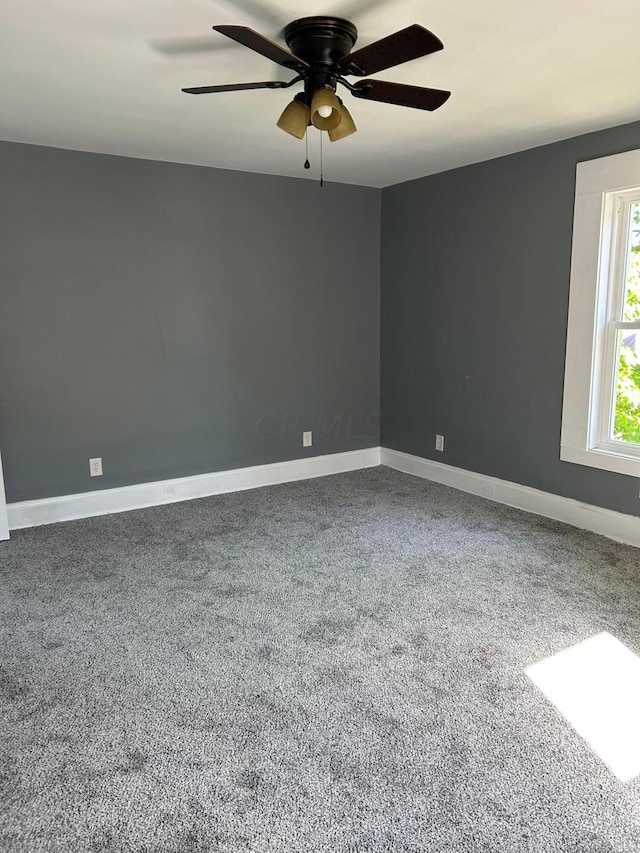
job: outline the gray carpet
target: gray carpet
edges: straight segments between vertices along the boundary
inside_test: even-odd
[[[0,781],[1,787],[0,846],[3,851],[119,851],[178,853],[197,851],[439,851],[626,853],[640,850],[640,779],[621,784],[523,673],[527,665],[605,630],[640,654],[640,551],[384,468],[13,533],[12,543],[0,545]]]

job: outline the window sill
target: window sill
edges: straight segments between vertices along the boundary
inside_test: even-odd
[[[560,457],[562,461],[570,462],[640,478],[640,458],[634,456],[597,449],[581,449],[561,444]]]

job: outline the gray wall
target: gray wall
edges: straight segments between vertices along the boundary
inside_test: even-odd
[[[640,514],[637,479],[559,461],[559,452],[576,162],[640,147],[640,123],[634,123],[407,183],[383,190],[382,241],[382,441],[385,446],[628,513]],[[445,453],[434,451],[434,433],[446,434]]]
[[[380,190],[248,174],[0,142],[0,441],[9,501],[76,492],[377,445],[379,396],[379,278]],[[88,477],[88,458],[103,456],[104,477]],[[301,430],[314,430],[314,448],[302,450]]]

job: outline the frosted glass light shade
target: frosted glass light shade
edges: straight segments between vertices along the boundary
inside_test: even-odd
[[[334,129],[329,129],[328,135],[331,142],[337,141],[356,132],[357,128],[351,115],[346,106],[341,101],[339,107],[341,114],[341,123]]]
[[[277,122],[278,127],[293,136],[299,139],[304,138],[309,123],[310,111],[308,107],[298,99],[294,99],[285,109]]]
[[[334,92],[328,88],[320,88],[315,93],[312,100],[311,109],[311,120],[313,125],[320,130],[332,130],[338,127],[342,120],[342,115],[340,111],[340,104]],[[332,112],[326,117],[321,115],[319,111],[326,112],[326,108],[330,108]]]

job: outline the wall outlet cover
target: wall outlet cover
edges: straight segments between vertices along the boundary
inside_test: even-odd
[[[102,458],[98,457],[99,458],[93,458],[89,460],[89,468],[91,477],[103,475],[102,462]]]
[[[312,431],[307,431],[303,432],[303,447],[311,447],[312,445]]]
[[[444,436],[436,433],[435,440],[435,448],[437,451],[444,452]]]

